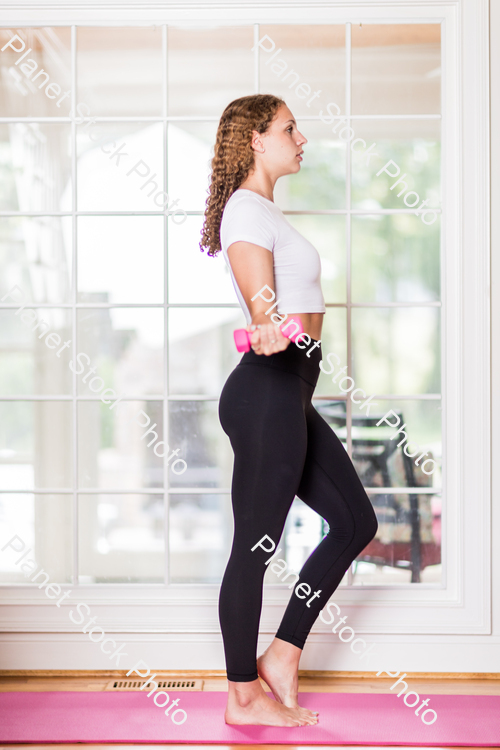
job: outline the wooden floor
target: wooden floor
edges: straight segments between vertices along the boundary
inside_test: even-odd
[[[124,678],[125,672],[91,672],[55,673],[32,672],[18,673],[0,672],[0,692],[11,691],[102,691],[111,679]],[[429,695],[433,694],[500,695],[500,674],[467,674],[433,675],[413,673],[408,675],[412,689],[421,694]],[[303,673],[299,680],[299,692],[325,692],[388,693],[396,678],[375,677],[374,673]],[[203,691],[227,691],[227,681],[221,673],[211,672],[169,673],[158,671],[157,677],[203,679]],[[157,750],[162,747],[172,750],[186,750],[186,747],[206,750],[206,745],[93,744],[87,746],[93,750],[118,750],[122,748],[144,750]],[[296,750],[314,750],[322,746],[307,748],[288,745],[239,745],[233,746],[210,745],[211,750],[273,750],[287,747]],[[29,750],[45,750],[52,748],[59,750],[81,750],[83,743],[72,745],[16,745],[11,747]],[[0,744],[1,749],[9,746]],[[364,746],[355,746],[360,750]]]

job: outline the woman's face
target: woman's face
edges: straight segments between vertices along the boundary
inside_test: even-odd
[[[298,130],[292,114],[287,105],[281,105],[266,132],[260,136],[264,152],[259,154],[258,144],[255,149],[266,170],[270,172],[276,179],[281,176],[298,172],[302,158],[302,146],[306,144],[307,140]]]

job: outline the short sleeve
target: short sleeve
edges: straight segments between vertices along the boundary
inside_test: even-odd
[[[220,235],[222,248],[225,253],[230,245],[238,241],[246,241],[261,246],[272,252],[277,240],[277,226],[270,210],[257,199],[250,196],[245,195],[229,201],[224,211],[221,223]]]

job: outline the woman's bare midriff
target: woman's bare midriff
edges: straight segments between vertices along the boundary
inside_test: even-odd
[[[304,332],[308,334],[313,340],[320,340],[321,336],[324,314],[325,313],[289,313],[289,317],[300,318],[303,326]]]

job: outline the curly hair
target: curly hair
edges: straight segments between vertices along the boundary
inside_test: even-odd
[[[276,96],[268,94],[257,94],[239,98],[231,102],[225,109],[221,117],[217,132],[213,158],[211,163],[212,171],[208,198],[206,203],[205,218],[200,245],[202,253],[204,247],[208,248],[208,255],[215,256],[220,252],[220,225],[223,211],[228,200],[246,178],[254,165],[254,153],[251,146],[252,134],[254,130],[261,134],[265,132],[274,118],[280,106],[285,104],[284,100]]]

